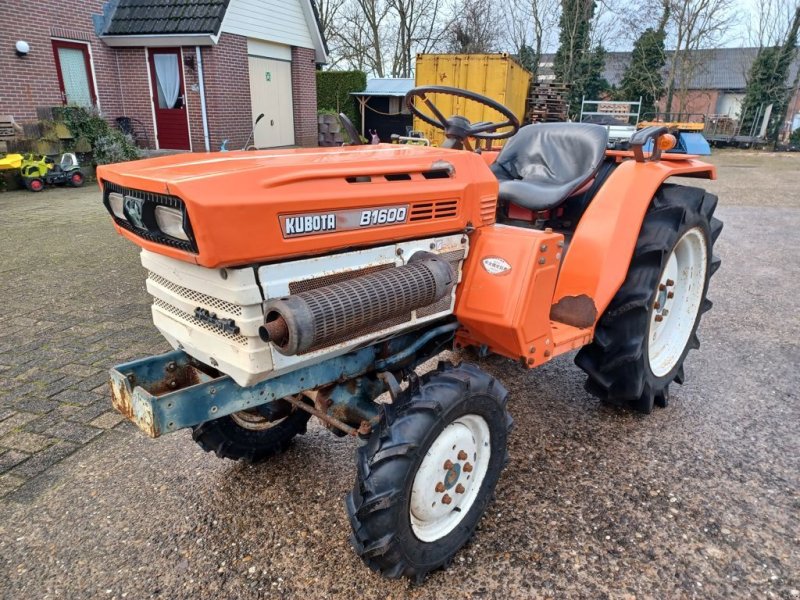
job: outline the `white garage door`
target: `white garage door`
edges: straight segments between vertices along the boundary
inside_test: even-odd
[[[248,56],[252,113],[254,119],[263,112],[265,116],[255,128],[254,142],[257,148],[264,148],[280,146],[289,146],[295,144],[294,131],[291,80],[291,62],[254,56]]]

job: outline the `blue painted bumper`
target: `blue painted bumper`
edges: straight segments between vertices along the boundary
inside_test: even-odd
[[[376,347],[369,347],[358,351],[276,377],[247,388],[240,387],[228,376],[212,377],[192,365],[190,357],[179,350],[122,364],[110,370],[113,406],[152,438],[243,410],[251,409],[277,399],[298,394],[303,391],[363,375],[375,365]]]

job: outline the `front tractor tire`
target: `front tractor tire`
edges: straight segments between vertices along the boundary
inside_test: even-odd
[[[586,389],[608,404],[623,406],[644,413],[650,413],[655,405],[666,406],[669,398],[669,386],[672,381],[684,382],[684,362],[689,350],[700,347],[696,332],[701,316],[713,306],[706,296],[710,278],[720,266],[720,259],[713,255],[713,247],[724,225],[713,216],[718,198],[698,188],[664,183],[657,193],[644,219],[626,279],[598,322],[593,342],[578,353],[574,362],[588,374]]]
[[[463,363],[457,367],[441,364],[439,368],[411,385],[386,411],[380,425],[357,454],[357,476],[354,488],[345,501],[353,532],[351,542],[357,553],[372,570],[390,578],[407,577],[420,583],[429,572],[449,564],[457,552],[472,536],[491,499],[501,472],[507,461],[506,442],[513,421],[506,409],[508,393],[499,382],[474,365]]]
[[[249,463],[257,463],[282,453],[287,450],[295,436],[306,432],[307,424],[311,415],[303,410],[286,406],[279,406],[282,412],[271,417],[261,413],[256,409],[236,413],[203,423],[192,428],[192,438],[203,450],[214,453],[220,458],[239,460]]]

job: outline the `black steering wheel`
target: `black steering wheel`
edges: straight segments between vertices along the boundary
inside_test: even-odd
[[[509,108],[490,98],[470,91],[444,86],[422,86],[411,89],[405,96],[405,104],[413,114],[429,125],[444,130],[447,140],[443,147],[462,149],[468,137],[472,137],[481,140],[496,140],[509,138],[515,134],[520,128],[519,120]],[[505,117],[505,121],[471,123],[467,118],[458,115],[446,118],[431,100],[426,96],[433,93],[448,95],[473,101],[495,110]],[[435,118],[426,115],[414,104],[417,97],[430,109]],[[496,130],[511,127],[506,132]]]
[[[350,145],[362,145],[363,143],[359,134],[357,130],[350,119],[343,113],[339,113],[338,117],[342,126],[347,133],[350,139]]]

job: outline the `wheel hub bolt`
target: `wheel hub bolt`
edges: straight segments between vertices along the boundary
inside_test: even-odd
[[[653,306],[657,310],[661,308],[660,302],[655,302]]]
[[[463,450],[460,450],[457,456],[458,460],[462,461],[467,459],[468,457],[467,453]]]
[[[449,460],[450,459],[446,460],[443,466],[443,467],[445,470],[449,470],[453,467],[453,463]]]
[[[660,283],[658,287],[659,291],[664,291],[666,289],[666,285],[662,283],[661,285]]]
[[[442,503],[446,505],[448,505],[452,502],[452,498],[449,495],[445,494],[442,498]]]
[[[660,322],[663,321],[663,315],[659,314],[655,316],[655,320],[656,322]]]
[[[669,291],[667,295],[667,298],[670,299],[674,298],[674,293],[673,291]]]
[[[461,494],[465,493],[465,489],[463,485],[462,484],[458,484],[455,489],[456,493]]]
[[[473,466],[468,462],[466,463],[465,463],[463,467],[463,471],[468,473],[473,471]]]
[[[674,285],[674,281],[671,279],[667,279],[666,284],[666,285],[671,287],[672,286]]]
[[[668,309],[664,309],[662,312],[663,317],[664,316],[668,316],[669,312],[669,310]]]
[[[434,490],[438,493],[442,493],[445,491],[445,487],[443,482],[438,482]]]

